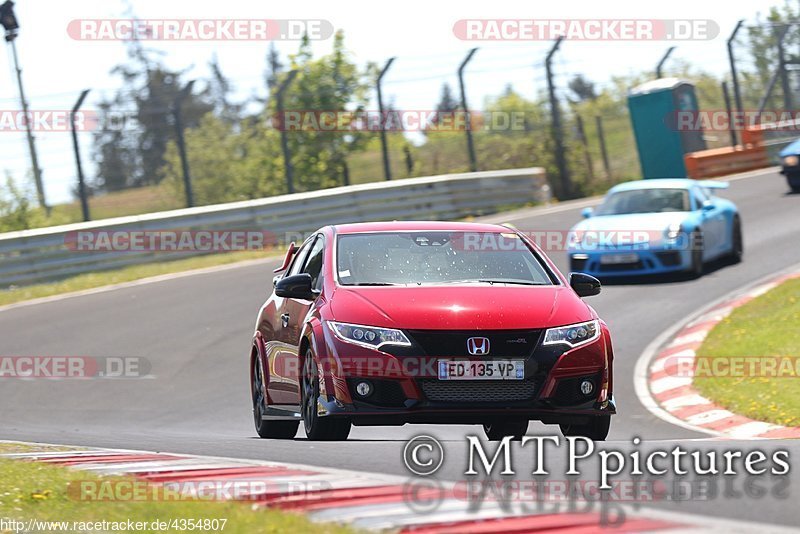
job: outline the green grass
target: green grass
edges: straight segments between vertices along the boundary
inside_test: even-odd
[[[74,492],[68,492],[69,483],[81,481],[121,481],[126,479],[122,477],[100,477],[89,473],[41,463],[17,460],[0,459],[0,514],[2,518],[23,521],[34,519],[46,521],[91,522],[105,521],[114,522],[140,521],[150,523],[155,520],[166,521],[185,519],[201,520],[210,519],[227,520],[224,530],[216,530],[227,534],[242,533],[281,533],[286,532],[340,534],[353,533],[351,529],[331,524],[312,523],[301,515],[281,512],[261,508],[255,509],[243,502],[135,500],[137,501],[85,501],[77,499]],[[165,532],[177,532],[180,530],[165,530]]]
[[[793,279],[740,307],[713,329],[698,351],[698,368],[702,368],[700,359],[709,359],[707,363],[713,363],[713,359],[729,359],[733,357],[744,357],[779,356],[792,358],[793,369],[798,369],[794,362],[800,359],[800,336],[796,327],[800,322],[800,279]],[[800,426],[800,375],[776,377],[759,376],[755,377],[737,376],[695,377],[694,385],[702,394],[734,412],[755,419],[788,426]]]
[[[274,249],[263,251],[239,251],[192,257],[164,262],[131,266],[118,269],[81,274],[60,281],[23,286],[0,291],[0,306],[27,300],[89,289],[161,275],[192,270],[250,260],[265,258],[280,253]]]

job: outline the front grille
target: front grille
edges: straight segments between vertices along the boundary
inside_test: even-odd
[[[536,382],[532,377],[524,380],[482,381],[441,381],[437,379],[421,379],[419,382],[422,390],[427,399],[431,401],[450,402],[494,403],[530,400],[534,398],[536,387]]]
[[[510,358],[528,357],[537,346],[541,334],[541,330],[491,331],[449,331],[413,330],[408,332],[412,339],[417,343],[427,356],[436,357],[468,357],[467,340],[471,337],[487,337],[490,342],[490,351],[485,357]]]
[[[645,266],[642,261],[636,261],[638,262],[615,264],[600,264],[599,269],[600,272],[610,272],[631,271],[640,270],[644,268]]]
[[[657,252],[656,254],[659,260],[663,265],[667,267],[671,267],[680,265],[681,261],[681,256],[679,251],[665,251],[663,252]]]

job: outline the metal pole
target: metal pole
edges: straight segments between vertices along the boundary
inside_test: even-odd
[[[467,146],[468,154],[470,165],[470,169],[473,173],[477,171],[477,163],[471,128],[471,120],[467,105],[464,79],[463,74],[466,66],[478,49],[473,47],[469,52],[458,68],[458,75],[460,90],[461,105],[465,115],[465,119]]]
[[[194,202],[193,193],[184,136],[184,131],[182,121],[182,103],[190,93],[195,80],[192,80],[181,90],[175,100],[173,108],[176,142],[181,162],[186,199],[187,207],[194,207]]]
[[[783,43],[784,38],[790,26],[784,26],[778,33],[777,45],[779,64],[779,68],[784,104],[784,109],[788,111],[793,107],[792,102],[791,91],[789,83],[788,74],[786,68],[786,61]]]
[[[545,61],[549,99],[551,110],[551,132],[555,148],[555,160],[559,175],[559,187],[556,196],[562,199],[570,198],[572,194],[572,186],[565,156],[565,152],[560,111],[553,81],[551,61],[553,56],[558,49],[564,38],[560,36],[555,41],[553,46],[547,55]]]
[[[379,112],[381,119],[380,136],[385,180],[390,180],[392,179],[386,133],[386,120],[384,116],[384,112],[381,83],[383,78],[395,59],[394,56],[387,61],[377,78],[376,85]]]
[[[587,167],[587,172],[590,183],[594,181],[593,166],[587,139],[585,134],[584,125],[582,118],[579,114],[576,113],[577,133],[578,131],[579,138],[584,149],[584,153],[585,163]]]
[[[656,77],[661,79],[662,75],[662,69],[664,64],[675,49],[675,46],[670,46],[664,55],[658,63],[656,67]]]
[[[293,167],[291,161],[291,154],[289,149],[287,132],[285,127],[281,127],[281,145],[284,162],[286,180],[288,193],[294,193],[293,174]],[[288,73],[286,77],[281,83],[276,93],[276,105],[279,116],[283,122],[284,105],[283,98],[284,92],[292,82],[299,71],[293,70]]]
[[[70,121],[73,144],[78,180],[78,190],[81,204],[83,219],[86,222],[91,221],[88,200],[81,160],[77,133],[75,125],[75,117],[80,107],[91,90],[87,89],[82,91],[77,101],[73,107],[70,114]]]
[[[732,113],[730,97],[727,82],[722,80],[721,84],[725,106],[728,119],[729,127],[729,131],[731,139],[731,146],[736,148],[737,144],[737,137],[732,116]]]
[[[735,106],[738,113],[740,114],[743,110],[742,101],[735,60],[733,52],[733,43],[739,30],[742,26],[744,22],[744,19],[740,19],[737,23],[732,33],[727,41],[727,47],[732,80]]]
[[[39,165],[35,145],[35,141],[31,129],[30,120],[30,116],[27,103],[24,92],[23,85],[16,47],[13,35],[10,39],[6,36],[11,46],[17,79],[21,105],[25,119],[26,132],[35,184],[37,191],[38,202],[41,207],[45,209],[46,213],[50,215],[50,208],[46,202],[42,176],[42,172]]]
[[[610,166],[605,139],[602,121],[602,116],[595,116],[596,127],[599,140],[600,147],[606,178],[611,178],[611,171]]]

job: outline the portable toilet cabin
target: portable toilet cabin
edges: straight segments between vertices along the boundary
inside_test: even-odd
[[[627,101],[637,147],[643,178],[674,178],[687,176],[683,154],[706,149],[702,130],[698,128],[687,128],[679,125],[677,119],[680,112],[688,112],[696,115],[699,108],[693,85],[677,78],[660,78],[640,85],[632,89],[629,93]]]

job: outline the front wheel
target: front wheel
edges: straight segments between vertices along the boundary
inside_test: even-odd
[[[731,248],[730,259],[732,263],[737,263],[741,262],[743,255],[743,239],[742,235],[741,222],[738,216],[735,216],[733,220],[731,238],[732,243]]]
[[[689,275],[696,279],[703,275],[703,251],[704,243],[702,234],[698,231],[693,231],[690,237],[691,249],[691,262],[688,271]]]
[[[257,356],[253,359],[252,372],[252,383],[251,387],[252,391],[254,423],[259,437],[267,439],[292,439],[295,435],[299,426],[299,421],[264,420],[264,416],[266,412],[266,399],[264,395],[264,377],[259,359]]]
[[[596,441],[605,441],[609,433],[611,417],[610,415],[604,415],[600,416],[591,416],[588,423],[582,424],[560,424],[559,426],[562,433],[565,437],[584,437]]]
[[[485,434],[490,441],[499,441],[507,436],[511,436],[513,440],[520,441],[526,432],[528,427],[528,420],[521,420],[519,421],[507,421],[485,424],[483,425]]]
[[[320,417],[317,408],[320,392],[318,368],[312,351],[308,349],[305,354],[301,384],[302,415],[306,436],[313,441],[333,441],[346,440],[351,428],[349,419],[334,417]]]

